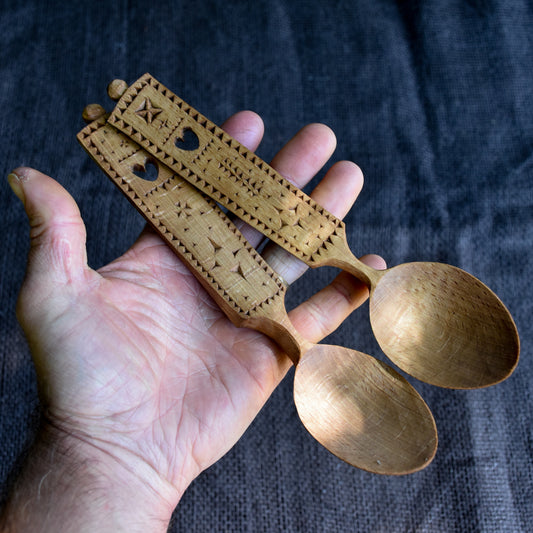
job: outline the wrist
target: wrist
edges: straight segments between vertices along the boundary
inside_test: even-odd
[[[108,532],[166,531],[173,511],[180,497],[173,488],[162,483],[157,473],[137,457],[126,451],[108,445],[104,442],[93,442],[82,435],[69,432],[56,424],[47,423],[41,431],[28,456],[3,514],[0,530],[4,532],[29,530],[75,532],[94,531]]]

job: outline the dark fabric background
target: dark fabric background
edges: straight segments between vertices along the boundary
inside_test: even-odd
[[[206,532],[527,532],[533,522],[531,315],[533,263],[533,6],[525,0],[429,0],[424,2],[251,0],[231,2],[202,1],[138,2],[124,0],[113,2],[0,2],[0,165],[3,176],[19,164],[31,165],[59,179],[76,197],[87,225],[90,265],[98,268],[128,248],[144,224],[141,219],[78,145],[74,135],[83,125],[80,114],[85,105],[96,100],[109,108],[106,84],[116,76],[131,83],[147,70],[218,124],[239,109],[253,109],[264,117],[267,135],[258,153],[267,160],[304,124],[320,120],[333,128],[339,140],[334,159],[354,159],[367,177],[364,192],[346,220],[353,253],[380,252],[391,265],[413,260],[432,260],[455,264],[479,277],[498,293],[515,317],[521,335],[522,357],[516,373],[502,385],[478,391],[450,391],[411,381],[430,404],[439,427],[440,445],[435,461],[424,471],[407,477],[381,477],[353,469],[333,457],[302,429],[292,401],[292,375],[288,376],[235,448],[194,482],[176,510],[171,531]],[[37,401],[31,358],[13,310],[24,271],[28,241],[24,212],[5,182],[0,187],[1,216],[0,399],[0,478],[4,492],[12,465],[33,434],[32,423]],[[328,341],[383,357],[371,334],[366,306],[354,313]],[[322,268],[308,274],[289,290],[289,308],[331,279],[335,272]]]

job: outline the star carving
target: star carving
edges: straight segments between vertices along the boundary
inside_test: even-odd
[[[236,273],[240,275],[243,279],[246,279],[246,274],[240,262],[239,261],[236,265],[229,269],[230,272]]]
[[[144,119],[148,123],[152,123],[154,117],[161,113],[162,109],[154,106],[149,98],[145,98],[144,102],[141,105],[134,113]]]
[[[209,241],[213,247],[215,255],[220,249],[221,251],[222,247],[221,245],[220,245],[214,240],[210,237],[207,237]]]
[[[186,219],[190,217],[194,211],[194,210],[188,201],[178,201],[174,204],[177,208],[177,215],[179,219]]]

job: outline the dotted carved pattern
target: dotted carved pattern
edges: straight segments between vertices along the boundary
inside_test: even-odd
[[[343,232],[343,223],[286,180],[266,163],[166,88],[147,73],[133,84],[123,96],[107,121],[136,142],[190,183],[293,254],[309,264],[317,262],[336,241],[338,234]],[[185,132],[191,130],[198,139],[198,146],[193,150],[181,149],[180,142]]]
[[[284,300],[285,288],[280,278],[248,243],[233,224],[215,203],[154,158],[129,138],[107,124],[104,118],[90,124],[78,134],[78,140],[104,171],[183,260],[220,304],[222,300],[227,304],[225,310],[236,312],[243,318],[266,314],[266,307],[274,301]],[[149,162],[158,166],[158,177],[154,182],[141,178]]]

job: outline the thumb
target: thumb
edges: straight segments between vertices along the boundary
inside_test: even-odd
[[[23,203],[30,225],[30,249],[24,289],[31,287],[32,290],[52,289],[52,285],[73,283],[83,278],[87,271],[86,240],[86,232],[77,204],[68,192],[55,180],[33,169],[21,167],[12,172],[8,177],[9,183],[14,192]]]

